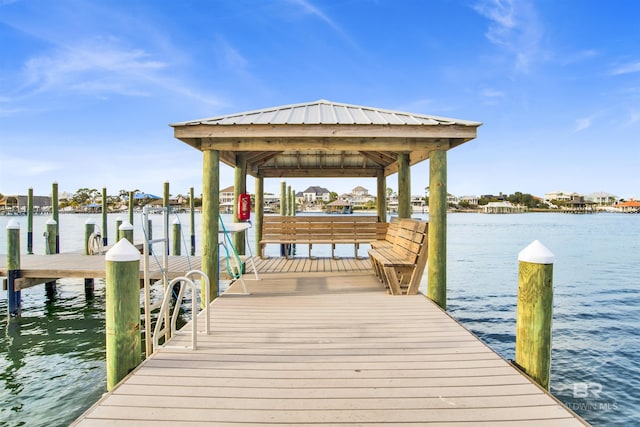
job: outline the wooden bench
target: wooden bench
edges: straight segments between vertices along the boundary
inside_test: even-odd
[[[398,225],[398,217],[391,217],[390,221],[388,224],[386,233],[383,239],[379,239],[371,242],[370,244],[372,249],[391,248],[395,241],[395,237],[397,233]]]
[[[427,259],[428,241],[427,236],[428,222],[410,219],[399,219],[392,244],[378,244],[368,252],[375,274],[391,294],[396,295],[406,294],[414,296],[418,291]]]
[[[332,257],[335,257],[335,245],[340,244],[354,244],[354,256],[358,259],[358,250],[361,244],[368,244],[375,240],[383,239],[387,230],[387,224],[378,222],[376,216],[273,216],[269,215],[263,217],[262,232],[262,237],[259,243],[261,258],[265,257],[265,248],[267,244],[309,244],[309,257],[311,257],[311,251],[313,244],[330,244],[332,248]]]

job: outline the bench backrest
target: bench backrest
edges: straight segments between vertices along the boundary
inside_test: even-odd
[[[428,222],[411,219],[400,219],[393,247],[393,251],[415,265],[408,284],[407,294],[411,295],[417,293],[427,261],[428,251]]]
[[[329,240],[338,238],[351,239],[360,242],[365,242],[383,238],[387,232],[387,224],[378,222],[376,216],[294,216],[281,216],[265,215],[263,219],[262,232],[262,238],[266,240],[272,238],[281,238],[285,236],[293,242],[297,240]]]

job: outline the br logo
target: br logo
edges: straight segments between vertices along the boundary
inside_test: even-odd
[[[597,383],[589,382],[587,383],[583,382],[573,383],[573,398],[587,398],[591,396],[595,398],[599,398],[603,388],[601,384]]]

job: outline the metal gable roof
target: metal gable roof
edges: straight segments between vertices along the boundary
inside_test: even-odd
[[[211,125],[304,125],[308,124],[317,125],[325,124],[336,125],[446,125],[479,126],[479,122],[402,112],[334,102],[323,100],[319,100],[314,102],[286,105],[264,109],[171,124],[171,126],[198,125],[202,124]]]

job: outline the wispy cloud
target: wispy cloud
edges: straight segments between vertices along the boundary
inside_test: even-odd
[[[610,73],[612,75],[619,75],[635,73],[640,72],[640,61],[637,61],[633,62],[620,65],[612,69]]]
[[[357,45],[350,35],[330,17],[317,7],[308,0],[286,0],[298,6],[302,9],[304,13],[311,15],[321,20],[331,28],[339,35],[351,45],[352,47],[357,48]]]
[[[495,89],[489,88],[485,88],[480,91],[480,95],[485,105],[493,105],[497,104],[505,98],[506,94],[503,92]]]
[[[34,92],[50,91],[60,89],[77,91],[87,93],[101,93],[114,91],[121,94],[133,96],[139,96],[144,93],[140,88],[140,83],[145,80],[146,76],[166,67],[165,63],[154,59],[144,50],[119,46],[117,40],[111,39],[93,39],[73,45],[57,48],[53,51],[46,54],[33,57],[26,62],[24,69],[26,81],[23,89]]]
[[[531,64],[537,60],[541,54],[541,44],[544,32],[533,6],[526,0],[519,1],[511,0],[482,0],[474,5],[474,10],[491,21],[486,36],[489,41],[502,48],[514,58],[516,70],[524,73],[528,72]]]

